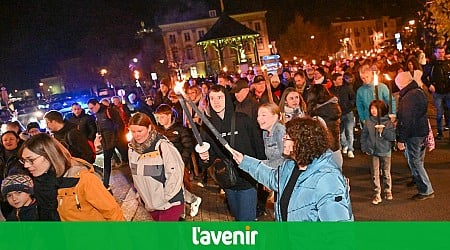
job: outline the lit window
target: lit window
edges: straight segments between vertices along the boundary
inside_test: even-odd
[[[174,34],[170,34],[172,35],[169,35],[169,42],[172,44],[176,43],[176,36]]]
[[[190,41],[191,40],[190,35],[190,34],[191,33],[188,32],[184,33],[185,42],[186,41]]]
[[[263,43],[263,38],[259,37],[258,39],[257,37],[257,41],[258,45],[264,44]]]
[[[255,25],[255,31],[259,32],[260,30],[261,32],[261,24],[258,22],[256,22]]]

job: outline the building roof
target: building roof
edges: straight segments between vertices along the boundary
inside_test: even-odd
[[[241,36],[250,35],[258,36],[259,33],[249,28],[242,24],[225,14],[222,14],[221,16],[206,34],[199,40],[196,42],[198,43],[211,40],[230,37],[236,37]]]

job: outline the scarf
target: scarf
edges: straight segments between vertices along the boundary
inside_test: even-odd
[[[149,132],[149,135],[145,141],[141,143],[136,142],[135,139],[132,139],[130,145],[133,150],[140,154],[142,154],[149,148],[156,138],[157,132],[156,130],[153,130]]]

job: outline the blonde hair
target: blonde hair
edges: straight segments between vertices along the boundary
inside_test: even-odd
[[[265,108],[270,111],[271,114],[276,115],[278,116],[278,120],[281,122],[280,118],[282,117],[281,115],[280,108],[274,103],[263,103],[265,104],[261,104],[258,108],[258,110],[262,108]]]
[[[24,143],[18,153],[19,156],[22,156],[23,151],[25,148],[43,157],[50,162],[50,167],[54,169],[56,173],[56,177],[61,177],[71,166],[71,159],[72,157],[67,149],[58,141],[49,135],[45,133],[41,133],[32,137]]]

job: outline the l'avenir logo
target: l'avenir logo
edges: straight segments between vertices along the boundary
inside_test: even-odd
[[[245,226],[245,230],[239,230],[231,231],[227,230],[223,231],[213,230],[204,230],[199,227],[192,227],[192,243],[195,245],[255,245],[257,236],[259,232],[255,230],[251,230],[250,226]]]

